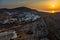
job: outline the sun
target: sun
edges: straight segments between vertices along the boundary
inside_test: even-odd
[[[51,12],[51,13],[55,13],[56,4],[55,6],[55,4],[51,4],[51,9],[52,7]]]
[[[51,13],[55,13],[56,5],[57,4],[54,3],[50,4],[50,8],[51,10],[50,9]]]
[[[55,13],[55,11],[53,10],[51,10],[51,13]]]
[[[50,3],[50,7],[51,9],[55,9],[57,5],[52,3],[51,5]]]
[[[51,6],[49,7],[53,9],[57,7],[57,2],[55,1],[51,1],[51,3],[50,1],[48,5]]]
[[[51,7],[54,8],[57,6],[55,4],[51,4]]]
[[[55,13],[59,7],[57,2],[56,1],[52,1],[47,4],[48,7],[48,11],[52,12],[50,13]]]

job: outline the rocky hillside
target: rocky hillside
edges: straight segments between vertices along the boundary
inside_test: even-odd
[[[60,35],[59,37],[60,33],[59,34],[60,29],[59,31],[60,28],[59,21],[60,23],[59,18],[59,13],[55,14],[57,13],[53,14],[45,12],[40,12],[33,9],[32,9],[25,7],[17,7],[19,8],[9,9],[5,9],[7,8],[0,9],[0,32],[3,32],[11,30],[15,30],[17,35],[17,38],[15,39],[11,39],[12,40],[60,40]],[[10,40],[10,39],[9,39],[9,40]]]

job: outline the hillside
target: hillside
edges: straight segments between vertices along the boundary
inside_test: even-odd
[[[9,9],[5,9],[7,8],[0,9],[0,32],[3,32],[11,30],[15,30],[17,35],[17,38],[15,39],[11,39],[14,40],[60,40],[60,36],[58,35],[60,35],[59,30],[60,32],[60,17],[59,19],[60,15],[60,12],[57,12],[53,14],[52,13],[42,12],[40,10],[40,12],[36,10],[25,7],[17,7],[19,8]],[[10,39],[9,38],[9,40],[10,40]]]

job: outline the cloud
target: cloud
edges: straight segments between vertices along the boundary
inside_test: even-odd
[[[2,7],[14,7],[14,5],[17,6],[24,6],[28,5],[26,6],[33,4],[40,3],[40,5],[42,1],[43,3],[51,0],[0,0],[0,9]],[[12,5],[13,6],[11,6],[11,5]]]
[[[5,3],[11,3],[20,2],[29,1],[27,0],[0,0],[0,2]]]
[[[39,2],[46,1],[48,0],[0,0],[0,4],[5,4],[16,3],[22,3],[31,2],[35,3],[33,2],[37,2],[41,1]]]

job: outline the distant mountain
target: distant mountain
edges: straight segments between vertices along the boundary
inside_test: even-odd
[[[35,11],[35,10],[25,7],[20,7],[11,9],[4,8],[0,9],[0,13],[2,11],[10,11],[8,12],[17,11],[27,12],[30,11]]]
[[[20,7],[12,9],[15,10],[17,10],[20,11],[18,10],[23,11],[32,11],[32,9],[25,7]]]

